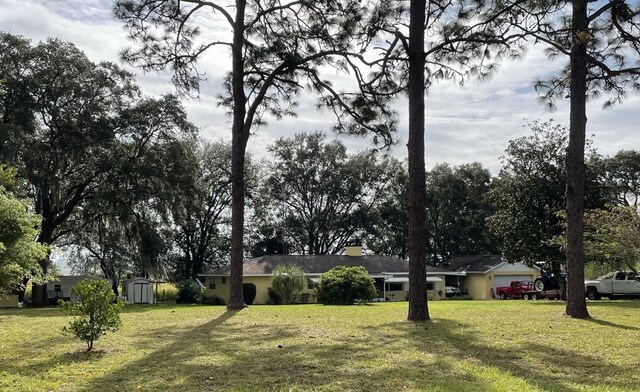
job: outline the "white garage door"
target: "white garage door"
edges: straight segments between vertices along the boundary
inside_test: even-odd
[[[506,286],[510,286],[511,282],[514,281],[531,280],[531,275],[505,275],[497,276],[493,275],[493,284],[494,292],[497,287]]]

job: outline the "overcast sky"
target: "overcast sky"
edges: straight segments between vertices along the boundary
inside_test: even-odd
[[[559,102],[557,112],[550,113],[537,103],[536,95],[531,86],[534,78],[552,75],[562,64],[548,61],[539,50],[534,50],[523,61],[503,63],[499,72],[491,81],[481,84],[470,82],[461,87],[454,83],[442,82],[431,88],[427,100],[426,120],[427,124],[426,145],[428,169],[437,163],[447,162],[452,165],[479,161],[497,175],[500,165],[499,160],[509,140],[528,134],[526,123],[536,119],[545,120],[552,118],[561,124],[568,125],[568,106],[566,102]],[[139,83],[146,94],[161,94],[174,91],[169,73],[147,74],[121,63],[118,56],[120,51],[130,44],[121,23],[113,18],[111,11],[112,0],[0,0],[0,30],[21,35],[34,41],[54,37],[73,42],[94,61],[104,60],[118,62],[138,75]],[[601,154],[613,154],[621,149],[640,149],[640,139],[636,134],[640,117],[640,97],[632,94],[624,105],[605,111],[600,110],[601,103],[595,102],[590,105],[588,115],[588,133],[595,135],[595,146]],[[229,65],[230,55],[223,53],[208,53],[200,64],[208,79],[202,86],[202,94],[199,100],[185,101],[190,120],[200,128],[203,136],[210,139],[230,139],[230,121],[216,105],[215,94],[220,90],[220,81]],[[278,138],[304,131],[324,130],[329,132],[333,122],[329,114],[316,112],[307,97],[302,95],[299,116],[277,122],[272,120],[249,140],[249,151],[260,158],[266,156],[266,146]],[[399,112],[400,123],[399,144],[391,151],[392,155],[402,159],[406,156],[407,102],[399,99],[396,106]],[[359,151],[370,147],[370,140],[354,138],[341,138],[352,152]],[[208,26],[213,31],[228,33],[223,26]]]

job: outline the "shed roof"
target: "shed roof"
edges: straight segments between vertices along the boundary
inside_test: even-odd
[[[130,278],[123,281],[123,284],[126,284],[137,281],[143,281],[147,283],[154,283],[153,281],[142,277],[132,277],[134,278]]]

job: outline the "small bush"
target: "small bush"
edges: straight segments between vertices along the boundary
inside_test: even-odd
[[[197,303],[202,295],[202,292],[200,287],[195,281],[191,280],[184,280],[176,284],[177,290],[177,296],[176,303]]]
[[[280,296],[270,287],[268,289],[268,299],[267,303],[271,305],[278,305],[282,304],[282,300]]]
[[[304,304],[306,304],[310,302],[311,297],[311,293],[306,292],[299,294],[299,298],[298,302]]]
[[[472,299],[474,298],[467,294],[464,294],[460,295],[452,297],[445,297],[444,299],[448,301],[457,300],[474,300]]]
[[[168,287],[161,288],[159,289],[159,293],[160,297],[158,300],[162,302],[176,302],[178,298],[178,291],[176,287],[172,286],[166,286]]]
[[[282,303],[287,304],[295,303],[294,302],[298,294],[304,289],[305,277],[303,270],[299,267],[294,265],[280,265],[273,271],[272,287],[273,291],[282,299]]]
[[[77,284],[71,291],[72,295],[77,296],[77,302],[73,303],[66,301],[60,301],[61,309],[65,314],[77,316],[69,325],[63,328],[63,332],[72,334],[76,336],[87,344],[87,352],[93,348],[94,341],[98,339],[109,331],[114,332],[118,329],[121,323],[119,315],[124,305],[123,301],[117,301],[114,293],[109,282],[104,280],[85,280]]]
[[[223,305],[225,304],[223,300],[217,296],[216,295],[213,295],[209,296],[203,296],[201,299],[201,304],[210,305]]]
[[[365,269],[361,266],[353,267],[338,266],[321,275],[320,279],[316,287],[316,301],[323,304],[341,304],[348,305],[357,302],[367,302],[374,298],[377,294],[374,281]]]
[[[257,289],[255,285],[251,283],[243,283],[243,295],[244,301],[246,305],[252,305],[255,300],[257,292]]]

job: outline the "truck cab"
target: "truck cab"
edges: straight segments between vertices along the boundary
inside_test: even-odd
[[[614,297],[619,296],[640,296],[640,275],[633,271],[617,271],[605,275],[595,280],[585,282],[585,294],[588,299],[594,300],[598,299],[602,296]]]

